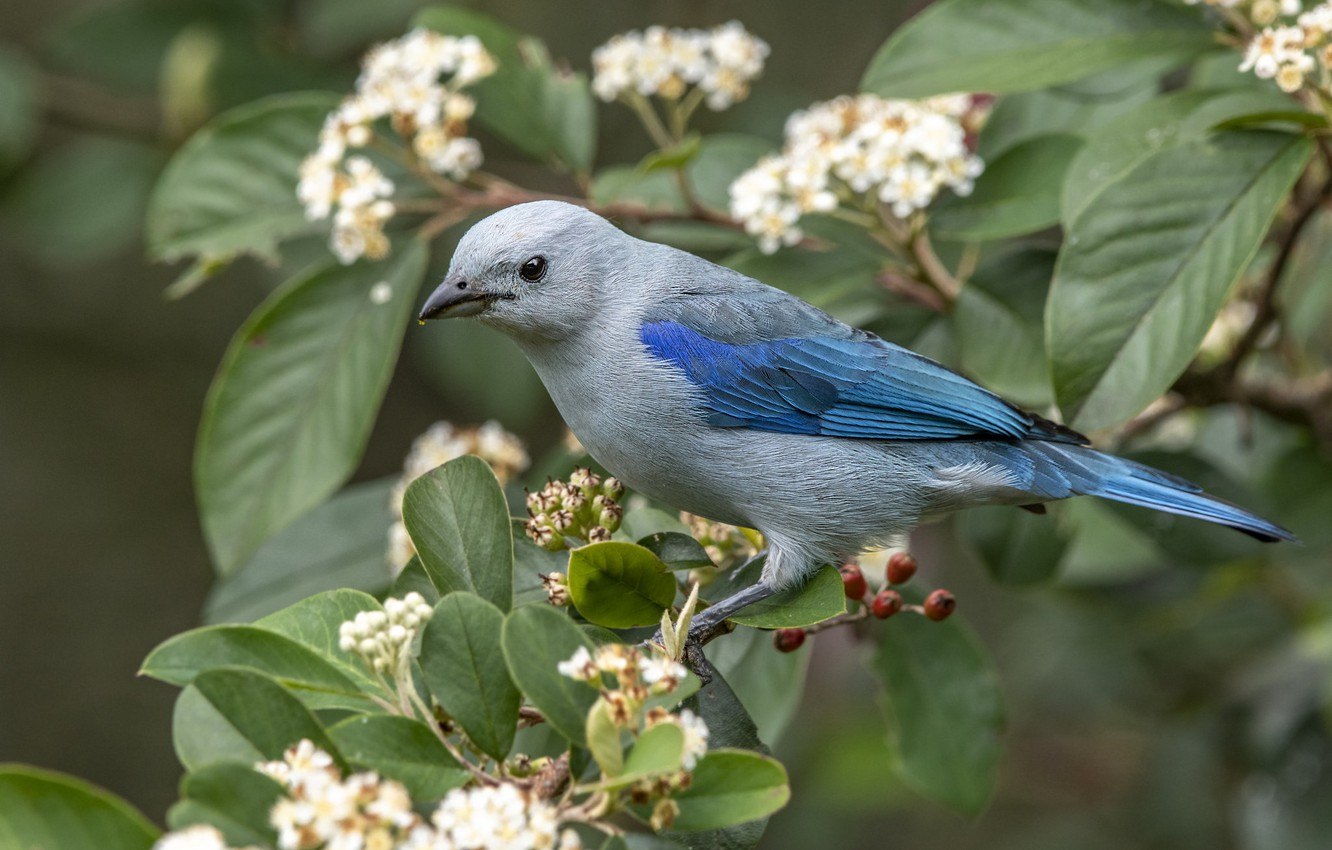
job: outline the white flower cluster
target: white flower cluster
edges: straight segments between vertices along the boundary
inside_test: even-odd
[[[579,647],[570,658],[557,664],[557,672],[576,681],[600,684],[602,672],[614,675],[626,685],[639,680],[652,694],[663,694],[674,690],[687,675],[687,670],[678,662],[654,653],[644,654],[632,647],[613,643],[598,647],[594,656],[586,647]]]
[[[401,676],[408,681],[411,675],[406,670],[412,654],[412,645],[419,628],[430,618],[433,609],[418,592],[413,591],[400,598],[385,599],[382,610],[361,611],[353,619],[342,623],[339,632],[339,646],[343,651],[359,655],[377,673],[391,677]]]
[[[551,804],[532,798],[512,784],[456,789],[448,793],[427,821],[417,814],[409,794],[401,784],[369,772],[352,774],[344,779],[330,755],[305,739],[287,750],[282,760],[258,764],[256,768],[282,784],[288,793],[272,808],[269,819],[278,832],[278,850],[493,850],[580,850],[581,844],[572,830],[558,836],[558,812]],[[168,846],[165,850],[224,850],[209,844]]]
[[[402,38],[376,46],[365,56],[355,90],[326,120],[320,134],[318,149],[301,163],[297,195],[309,220],[321,220],[333,215],[332,250],[344,264],[365,256],[375,259],[385,256],[390,246],[382,228],[396,210],[390,199],[395,185],[365,156],[346,156],[349,149],[363,148],[371,142],[374,122],[387,117],[396,133],[410,140],[413,151],[432,170],[462,181],[482,163],[478,141],[466,136],[467,124],[475,109],[475,102],[460,90],[494,72],[497,63],[475,36],[453,37],[418,28]]]
[[[417,478],[449,461],[468,454],[478,456],[489,464],[503,485],[530,466],[530,458],[521,440],[492,420],[476,428],[459,428],[446,421],[436,422],[414,441],[404,463],[403,473],[391,493],[391,506],[395,515],[395,521],[389,532],[388,559],[391,570],[396,576],[416,553],[402,519],[402,500],[408,485]]]
[[[1251,71],[1260,79],[1273,79],[1283,91],[1293,93],[1303,86],[1307,77],[1321,64],[1325,74],[1332,66],[1332,2],[1326,2],[1300,14],[1293,23],[1265,27],[1247,45],[1240,69],[1246,72]]]
[[[613,101],[629,91],[644,96],[658,96],[671,101],[681,100],[693,85],[713,110],[721,110],[748,96],[750,83],[761,74],[769,49],[767,43],[747,32],[737,20],[709,30],[667,28],[656,26],[617,35],[594,51],[592,58],[594,70],[593,90],[602,100]]]
[[[769,254],[804,237],[797,223],[804,214],[831,212],[844,202],[860,207],[884,205],[899,219],[927,206],[944,187],[960,195],[968,194],[984,163],[967,148],[967,130],[974,118],[977,102],[967,95],[942,96],[920,101],[895,100],[866,94],[840,97],[793,114],[787,121],[783,152],[764,158],[734,181],[730,188],[731,216],[744,224],[746,231],[758,239],[760,249]]]
[[[1187,5],[1206,5],[1229,10],[1244,11],[1252,22],[1260,26],[1265,26],[1272,23],[1280,16],[1293,16],[1299,14],[1302,8],[1302,0],[1184,0]]]

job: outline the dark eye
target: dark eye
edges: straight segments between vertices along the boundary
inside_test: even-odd
[[[545,258],[540,256],[534,256],[523,263],[519,271],[520,276],[525,280],[529,282],[536,282],[542,279],[546,271],[547,265]]]

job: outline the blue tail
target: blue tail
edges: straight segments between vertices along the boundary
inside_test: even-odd
[[[1229,502],[1207,494],[1196,484],[1148,466],[1083,447],[1059,443],[1027,441],[1020,444],[1027,456],[1034,462],[1031,470],[1033,491],[1048,498],[1061,498],[1072,495],[1085,494],[1215,523],[1235,529],[1264,542],[1293,541],[1297,538],[1288,530]]]

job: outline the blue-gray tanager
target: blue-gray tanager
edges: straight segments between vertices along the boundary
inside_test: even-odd
[[[632,488],[656,500],[717,521],[759,529],[770,546],[759,584],[699,615],[695,628],[713,627],[743,606],[802,580],[817,568],[899,540],[919,523],[965,507],[994,504],[1030,506],[1084,493],[1226,525],[1265,541],[1292,540],[1290,532],[1174,476],[1093,450],[1082,436],[1013,405],[934,361],[849,326],[783,291],[671,247],[635,239],[592,212],[570,204],[544,200],[501,210],[475,225],[462,238],[443,283],[427,298],[421,319],[471,316],[511,336],[532,363],[569,427],[596,460]]]

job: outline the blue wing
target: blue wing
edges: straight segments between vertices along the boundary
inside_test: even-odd
[[[651,354],[680,368],[692,383],[704,390],[705,418],[714,426],[863,439],[906,440],[966,438],[1038,438],[1083,443],[1082,437],[1023,411],[994,394],[937,363],[863,331],[852,329],[789,295],[770,290],[771,294],[699,298],[667,304],[652,313],[639,336]]]

